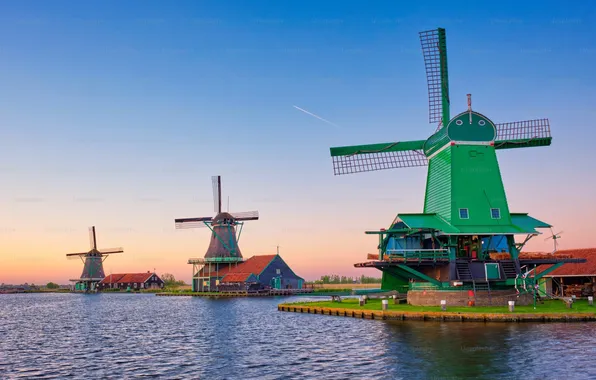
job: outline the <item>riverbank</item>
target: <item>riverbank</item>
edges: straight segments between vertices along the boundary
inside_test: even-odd
[[[183,296],[206,297],[259,297],[282,296],[289,296],[293,295],[297,296],[304,295],[313,295],[316,293],[311,289],[273,289],[271,290],[252,292],[241,291],[219,292],[202,292],[182,291],[178,292],[174,291],[168,292],[162,292],[156,293],[156,296]]]
[[[573,303],[572,309],[568,309],[563,301],[555,300],[548,300],[538,304],[535,310],[532,305],[526,306],[515,306],[514,312],[509,312],[507,306],[476,307],[447,307],[447,311],[442,311],[440,307],[426,306],[415,306],[404,304],[394,304],[389,300],[388,310],[382,310],[382,304],[380,299],[368,300],[364,306],[359,306],[359,299],[343,299],[342,302],[321,301],[307,302],[284,303],[278,305],[278,311],[349,317],[365,319],[394,320],[447,321],[522,322],[575,322],[596,321],[596,307],[589,305],[586,300],[579,300]]]

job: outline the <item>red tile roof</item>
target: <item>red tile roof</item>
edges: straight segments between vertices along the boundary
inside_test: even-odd
[[[260,275],[271,262],[277,255],[261,255],[257,256],[253,256],[235,267],[232,267],[229,273],[251,273],[256,276]]]
[[[559,268],[547,274],[546,277],[569,276],[596,276],[596,248],[584,248],[580,249],[574,249],[558,250],[555,255],[559,254],[564,255],[568,255],[574,258],[584,258],[588,261],[584,263],[570,263],[564,264]],[[550,267],[550,265],[543,265],[537,268],[537,272],[540,273]]]
[[[277,255],[260,255],[258,256],[254,256],[240,263],[236,266],[229,267],[229,265],[221,266],[218,272],[212,269],[211,273],[208,272],[208,266],[199,271],[199,276],[219,277],[223,277],[229,274],[253,274],[256,276],[260,275]]]
[[[100,283],[106,284],[119,283],[143,283],[149,279],[154,273],[147,272],[145,273],[133,273],[113,274],[106,276]]]
[[[242,282],[246,282],[252,274],[253,273],[230,273],[223,277],[224,278],[220,281],[223,283],[231,283]]]

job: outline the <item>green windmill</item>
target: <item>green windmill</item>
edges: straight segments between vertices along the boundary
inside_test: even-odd
[[[461,294],[477,296],[480,289],[490,298],[495,291],[516,289],[516,294],[529,287],[521,280],[530,278],[529,271],[537,265],[553,264],[538,276],[544,276],[564,263],[579,261],[554,257],[537,260],[520,257],[520,250],[529,239],[539,234],[538,229],[552,227],[524,213],[510,212],[496,154],[497,150],[546,146],[552,144],[548,118],[497,124],[482,114],[472,110],[471,95],[467,95],[468,109],[451,118],[445,29],[439,29],[421,32],[420,37],[426,70],[429,96],[429,123],[438,123],[437,131],[425,140],[395,142],[330,148],[335,175],[407,167],[428,166],[423,213],[399,213],[387,229],[365,232],[379,235],[379,255],[369,255],[369,261],[354,265],[358,267],[374,267],[383,271],[382,288],[389,290],[423,291],[426,296],[430,290],[452,291],[457,289]],[[461,292],[467,287],[472,293]],[[422,303],[431,301],[417,300]]]

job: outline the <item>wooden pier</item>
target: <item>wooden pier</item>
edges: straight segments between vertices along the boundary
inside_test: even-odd
[[[427,312],[391,311],[355,309],[308,306],[304,306],[288,304],[282,304],[278,305],[278,311],[349,317],[362,319],[385,320],[406,320],[429,321],[480,322],[579,322],[596,321],[596,313],[521,313],[517,314],[499,313],[476,313],[454,312]]]

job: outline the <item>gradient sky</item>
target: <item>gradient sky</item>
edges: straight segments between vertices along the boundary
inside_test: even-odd
[[[363,231],[387,227],[397,212],[422,212],[426,167],[334,176],[328,147],[427,138],[437,127],[428,123],[426,80],[418,32],[443,26],[447,31],[452,116],[466,109],[466,93],[473,95],[473,108],[497,122],[549,117],[554,139],[551,147],[500,151],[498,155],[511,211],[528,213],[564,231],[560,248],[595,247],[596,163],[591,153],[596,139],[596,7],[593,1],[504,1],[483,3],[460,1],[411,2],[339,1],[0,1],[0,174],[0,283],[63,282],[81,275],[81,262],[65,260],[65,253],[88,250],[88,226],[96,225],[99,247],[124,247],[125,253],[109,257],[104,265],[107,273],[155,270],[189,281],[192,273],[187,258],[204,256],[209,238],[209,230],[174,230],[174,217],[213,216],[211,175],[222,175],[224,200],[230,197],[230,211],[259,210],[261,220],[246,223],[240,242],[244,256],[273,253],[279,243],[282,256],[306,280],[330,273],[345,275],[381,275],[377,270],[358,270],[352,266],[376,250],[376,238]],[[541,236],[527,247],[536,251],[553,249]],[[337,124],[333,126],[297,110],[295,105]]]

